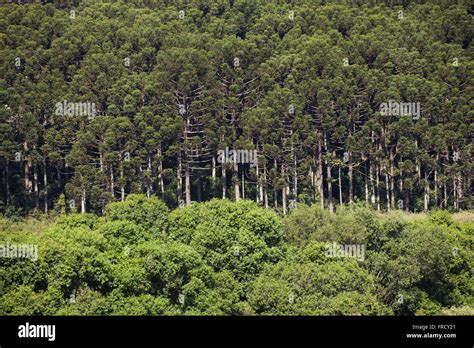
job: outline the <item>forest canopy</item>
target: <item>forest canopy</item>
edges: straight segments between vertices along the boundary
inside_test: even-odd
[[[90,0],[41,4],[8,4],[0,7],[0,133],[1,211],[9,216],[40,211],[76,211],[102,214],[108,202],[121,201],[134,192],[158,197],[172,208],[215,198],[250,199],[285,213],[298,203],[317,204],[334,212],[337,205],[361,201],[381,210],[427,211],[438,207],[455,211],[472,207],[473,61],[472,41],[474,29],[472,11],[468,1],[328,1],[206,0],[189,2],[141,0],[107,2]]]
[[[60,216],[54,223],[45,224],[32,219],[15,222],[2,218],[0,222],[0,315],[474,315],[473,253],[472,248],[474,228],[472,213],[464,216],[442,211],[410,218],[403,212],[379,214],[372,209],[357,205],[339,210],[334,215],[316,205],[296,207],[286,218],[249,200],[234,201],[215,199],[170,211],[158,198],[131,194],[123,202],[109,203],[103,216],[78,213]],[[362,255],[329,251],[334,245],[362,246]],[[33,253],[13,254],[11,246],[29,246],[34,248]]]
[[[113,1],[87,0],[0,5],[0,315],[474,315],[472,182],[473,88],[473,10],[470,1],[256,0],[143,0]]]

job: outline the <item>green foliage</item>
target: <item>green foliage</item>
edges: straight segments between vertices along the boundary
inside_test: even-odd
[[[281,257],[282,238],[281,219],[274,212],[264,209],[249,201],[241,201],[237,203],[225,200],[213,200],[209,202],[193,205],[188,208],[175,210],[170,217],[170,237],[188,244],[201,255],[204,260],[216,271],[220,272],[224,270],[231,271],[235,278],[244,282],[255,277],[267,262],[274,262]]]
[[[323,265],[319,265],[311,263],[294,263],[290,264],[280,263],[266,270],[252,285],[252,289],[249,295],[249,302],[254,309],[256,313],[267,315],[372,315],[389,314],[390,310],[385,306],[379,303],[375,295],[375,286],[374,281],[367,271],[350,262],[330,262]]]
[[[36,292],[28,286],[22,285],[20,286],[14,287],[0,298],[0,315],[28,316],[41,315],[55,315],[57,310],[64,304],[64,301],[61,292],[53,288],[43,291]]]
[[[471,209],[472,203],[472,87],[473,67],[472,56],[473,21],[470,1],[423,0],[413,1],[303,1],[287,3],[280,1],[185,1],[134,1],[109,2],[90,1],[68,4],[7,4],[0,9],[0,170],[2,177],[0,211],[8,217],[17,219],[43,211],[46,215],[80,211],[103,214],[106,205],[136,194],[157,195],[173,209],[184,199],[187,206],[193,201],[244,196],[287,213],[290,199],[309,205],[318,203],[333,210],[338,201],[353,203],[362,200],[380,210],[404,209],[414,211]],[[225,148],[258,151],[257,165],[239,163],[235,166],[217,164],[218,151]],[[383,115],[380,107],[389,101],[420,103],[421,115]],[[57,106],[64,102],[93,104],[96,114],[66,114]],[[112,220],[126,214],[121,208],[109,207]],[[167,228],[163,221],[153,234]],[[140,218],[146,229],[153,222]],[[335,232],[320,230],[323,236]]]
[[[441,210],[437,210],[432,213],[430,217],[430,220],[435,224],[441,225],[442,224],[449,226],[453,224],[453,220],[451,215],[449,212]]]
[[[128,202],[108,204],[105,217],[80,214],[61,216],[47,228],[38,221],[12,222],[4,218],[0,220],[0,244],[30,244],[38,246],[38,259],[0,257],[0,314],[5,315],[370,315],[405,314],[432,315],[466,312],[474,306],[473,270],[474,256],[472,252],[473,222],[456,221],[451,214],[444,212],[412,221],[403,213],[377,214],[369,208],[355,205],[332,215],[316,207],[300,206],[284,218],[249,201],[214,200],[167,212],[157,200],[132,196]],[[327,254],[328,242],[362,244],[367,248],[363,259]],[[142,211],[147,211],[161,219],[154,222]],[[167,225],[166,233],[152,234]],[[361,231],[352,235],[356,226]]]
[[[295,245],[304,245],[312,240],[323,242],[328,242],[335,241],[341,243],[356,244],[368,239],[372,242],[379,228],[379,223],[376,219],[373,210],[356,205],[342,208],[337,210],[336,214],[331,214],[315,205],[310,207],[304,205],[293,211],[285,221],[284,229],[288,242]]]
[[[151,236],[156,237],[160,234],[165,233],[168,227],[168,209],[164,203],[155,197],[147,199],[145,195],[136,194],[128,195],[124,202],[117,202],[107,205],[105,212],[105,218],[110,221],[121,220],[132,222],[146,230]]]

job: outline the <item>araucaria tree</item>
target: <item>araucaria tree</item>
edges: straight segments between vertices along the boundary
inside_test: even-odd
[[[249,199],[285,214],[299,203],[316,204],[333,212],[343,205],[361,201],[379,210],[425,211],[438,208],[458,210],[472,207],[473,64],[472,59],[473,17],[469,1],[418,1],[409,5],[407,1],[300,1],[296,4],[259,0],[219,1],[131,1],[104,2],[90,1],[73,4],[10,4],[0,7],[0,135],[1,211],[71,211],[103,213],[108,202],[124,201],[129,194],[140,193],[161,198],[169,207],[186,206],[213,198]],[[226,160],[219,160],[218,153],[225,150]]]

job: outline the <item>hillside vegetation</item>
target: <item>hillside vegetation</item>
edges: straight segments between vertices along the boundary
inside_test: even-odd
[[[466,212],[471,221],[455,221],[450,213],[438,210],[421,219],[405,219],[405,213],[378,214],[371,209],[357,205],[341,209],[334,215],[315,206],[300,206],[283,217],[250,201],[234,202],[216,199],[169,212],[164,203],[155,198],[148,199],[143,195],[129,195],[125,201],[108,204],[102,217],[91,214],[74,214],[61,216],[47,226],[37,221],[39,232],[34,232],[32,220],[16,222],[0,219],[0,245],[26,244],[37,245],[38,254],[36,261],[25,258],[0,258],[0,315],[383,315],[474,314],[474,285],[473,276],[474,254],[472,247],[474,229],[473,214]],[[328,255],[326,249],[335,243],[345,245],[363,245],[363,257]]]
[[[455,211],[472,208],[473,70],[473,47],[474,25],[471,1],[417,0],[364,1],[360,0],[323,1],[237,0],[138,0],[118,1],[86,0],[44,4],[0,5],[0,210],[9,216],[37,211],[75,211],[101,213],[109,202],[123,201],[128,194],[139,193],[158,197],[172,208],[215,198],[250,199],[266,207],[275,207],[285,213],[298,202],[310,205],[315,204],[333,211],[341,204],[363,201],[380,210],[401,209],[414,212],[442,209]]]

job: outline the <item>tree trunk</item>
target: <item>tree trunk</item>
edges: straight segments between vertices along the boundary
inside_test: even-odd
[[[184,139],[185,161],[184,165],[185,175],[185,195],[186,205],[188,208],[191,204],[191,191],[190,172],[189,163],[188,142],[188,134],[189,118],[186,118],[184,122]]]
[[[395,183],[394,166],[394,154],[392,150],[390,153],[390,189],[391,205],[394,210],[395,208]]]
[[[287,213],[287,201],[286,203],[287,197],[287,186],[286,182],[287,182],[285,175],[285,169],[283,163],[281,166],[281,171],[282,177],[285,182],[285,184],[283,188],[282,189],[282,200],[283,214],[286,215]]]
[[[150,153],[148,153],[147,158],[147,173],[146,188],[146,192],[147,198],[150,198],[152,189],[151,186],[152,186],[151,179],[151,169],[152,171],[151,157]]]
[[[48,186],[47,167],[47,163],[46,158],[47,157],[43,156],[43,164],[44,170],[43,174],[44,190],[44,213],[47,214],[48,214]]]
[[[6,205],[9,205],[10,203],[10,194],[9,175],[9,162],[8,158],[6,158],[5,171],[5,186],[6,200],[5,198]]]
[[[374,161],[370,160],[369,167],[369,177],[371,193],[371,200],[370,200],[372,205],[375,206],[376,200],[375,192],[374,175],[373,162]]]
[[[293,191],[293,198],[296,202],[297,201],[298,195],[298,186],[297,169],[297,162],[296,153],[294,156],[294,169],[293,176],[294,174]]]
[[[121,201],[123,202],[125,199],[125,184],[124,177],[123,164],[121,164],[120,167],[120,177],[122,182],[121,189]]]
[[[190,174],[189,161],[187,160],[185,164],[185,191],[186,205],[188,208],[191,204],[191,189]]]
[[[245,199],[245,183],[244,168],[242,168],[242,174],[241,172],[242,180],[242,199]]]
[[[365,158],[363,158],[364,162],[364,175],[365,193],[365,201],[368,206],[369,203],[369,196],[368,175],[367,166],[367,162]]]
[[[380,168],[378,162],[376,165],[376,197],[377,211],[380,211]]]
[[[353,202],[353,170],[352,153],[350,150],[348,154],[349,164],[348,170],[349,188],[349,203],[352,204]]]
[[[457,208],[458,210],[462,207],[461,206],[463,199],[463,187],[462,176],[461,172],[458,172],[457,176],[458,182],[457,187],[458,191],[456,196],[458,201],[457,204]]]
[[[333,197],[332,188],[332,176],[331,171],[332,169],[330,161],[326,160],[327,177],[328,197],[329,210],[332,214],[334,211]]]
[[[342,188],[341,170],[341,166],[339,166],[338,170],[338,174],[339,192],[339,205],[341,206],[343,205]]]
[[[216,161],[215,156],[212,156],[212,163],[211,172],[211,176],[213,183],[216,179]]]
[[[226,174],[225,161],[223,161],[222,165],[221,163],[222,177],[222,198],[224,199],[226,198],[227,180]]]
[[[164,201],[165,193],[164,183],[163,174],[163,169],[162,150],[162,145],[160,142],[160,146],[158,148],[158,155],[159,159],[158,166],[158,177],[160,188],[161,193],[161,197]],[[153,185],[152,188],[153,190]]]
[[[265,208],[268,208],[268,195],[267,178],[267,173],[266,162],[264,165],[264,175],[263,179],[264,185],[264,194]]]
[[[458,209],[458,201],[457,194],[458,190],[457,185],[457,178],[455,175],[452,180],[453,182],[453,200],[454,210],[457,211]]]
[[[448,203],[449,201],[447,188],[448,182],[448,175],[445,171],[444,191],[444,206],[445,210],[448,206]],[[449,147],[446,147],[445,152],[445,157],[446,165],[449,165]]]
[[[274,203],[274,208],[277,209],[278,207],[278,192],[275,184],[277,183],[273,182],[273,187],[274,195],[273,193]],[[277,161],[278,160],[274,159],[274,167],[277,172],[278,167],[277,166]]]
[[[29,145],[27,141],[23,142],[25,164],[24,169],[24,179],[25,193],[30,194],[32,190],[32,183],[30,179],[30,175],[32,163],[31,157],[29,153]]]
[[[110,191],[114,199],[115,193],[115,186],[114,177],[113,166],[111,163],[110,168]]]
[[[324,192],[323,173],[323,169],[322,148],[322,140],[320,136],[318,138],[318,148],[317,167],[316,180],[317,182],[319,198],[320,202],[320,208],[324,210]]]
[[[445,180],[443,184],[444,197],[442,205],[442,206],[445,210],[447,207],[448,200],[447,187],[447,180]]]
[[[37,165],[34,165],[33,168],[34,188],[35,206],[35,210],[38,211],[39,209],[39,197],[38,178],[38,170]]]
[[[424,211],[427,212],[429,208],[429,201],[430,195],[429,197],[430,192],[429,183],[428,179],[429,179],[428,169],[425,169],[424,195]]]
[[[234,147],[233,166],[233,175],[234,189],[235,199],[237,203],[240,199],[240,189],[239,184],[238,167],[237,158],[236,153],[237,153],[235,148]]]
[[[81,213],[86,213],[86,192],[84,188],[82,188],[81,197]]]
[[[257,203],[263,203],[263,184],[264,184],[262,176],[260,174],[260,167],[258,161],[258,157],[257,159],[256,167],[257,179]]]
[[[408,213],[410,211],[409,206],[410,208],[410,193],[411,189],[406,188],[405,191],[405,209]]]
[[[179,152],[178,155],[178,159],[177,157],[178,162],[176,175],[177,181],[177,190],[178,206],[182,200],[182,165],[181,156]]]
[[[434,172],[434,201],[435,208],[439,207],[438,202],[438,167],[439,155],[440,154],[436,153],[436,162]]]
[[[261,202],[263,202],[263,190],[262,188],[259,170],[259,164],[257,159],[256,164],[256,201],[258,205]]]

